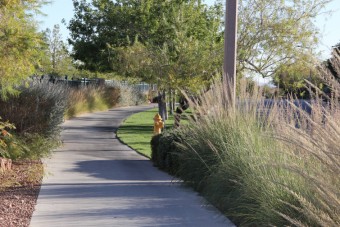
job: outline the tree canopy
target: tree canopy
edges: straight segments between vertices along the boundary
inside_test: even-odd
[[[75,69],[74,65],[73,60],[69,54],[68,47],[66,43],[62,39],[60,32],[60,27],[57,23],[52,30],[48,28],[44,32],[44,40],[46,44],[45,53],[46,55],[40,69],[43,73],[50,74],[56,76],[71,75],[75,73]]]
[[[202,38],[208,36],[211,29],[207,29],[216,18],[213,18],[212,11],[203,6],[200,1],[186,0],[167,1],[159,0],[147,0],[143,1],[129,0],[118,0],[114,2],[107,0],[93,0],[91,4],[84,0],[74,0],[75,14],[68,27],[71,32],[70,44],[74,46],[74,57],[84,62],[87,69],[103,71],[111,71],[117,59],[117,53],[114,48],[130,46],[136,41],[144,45],[152,46],[162,48],[166,44],[174,58],[175,56],[175,48],[176,37],[179,30],[178,26],[182,26],[178,22],[179,10],[182,14],[181,23],[185,23],[187,28],[186,35],[191,37]],[[184,10],[179,8],[184,5],[187,6]]]
[[[137,62],[137,50],[145,52],[139,56],[149,56],[145,59],[152,60],[151,51],[155,59],[164,59],[165,55],[175,68],[180,68],[178,64],[185,68],[181,61],[177,61],[180,55],[186,55],[196,67],[200,67],[202,62],[195,60],[187,55],[191,52],[186,52],[183,43],[188,42],[186,47],[192,50],[195,45],[201,47],[200,52],[206,54],[210,47],[205,67],[213,66],[217,71],[222,67],[223,45],[219,45],[220,51],[217,51],[217,43],[223,44],[223,29],[220,25],[224,22],[222,1],[218,1],[214,6],[208,7],[199,0],[174,0],[170,1],[156,0],[119,0],[115,1],[105,0],[94,0],[90,2],[83,0],[74,0],[75,14],[68,27],[71,32],[70,44],[74,46],[74,57],[84,62],[86,68],[90,70],[109,71],[116,70],[118,62],[122,60],[122,49],[136,45],[134,50],[130,48],[123,56],[123,61],[129,55],[135,55],[136,59],[130,61],[131,67],[127,69],[126,74],[133,74],[132,65]],[[239,76],[256,74],[265,77],[275,76],[279,71],[292,70],[298,64],[309,61],[309,57],[316,52],[319,34],[313,20],[331,0],[300,0],[288,1],[266,0],[239,0],[238,59],[237,71]],[[146,61],[133,69],[140,70]],[[209,63],[213,55],[215,57],[214,64]],[[190,70],[196,73],[195,69],[191,66]],[[142,68],[150,73],[150,69]],[[164,66],[162,72],[166,71]],[[213,52],[211,46],[215,48]]]
[[[118,71],[125,74],[139,77],[146,81],[153,81],[163,88],[175,88],[188,89],[192,91],[200,89],[205,83],[212,79],[215,73],[221,64],[222,48],[221,49],[222,41],[220,30],[220,18],[221,12],[217,9],[208,9],[205,5],[195,4],[198,1],[188,1],[181,4],[169,5],[167,14],[163,16],[159,23],[163,24],[162,27],[168,28],[169,34],[165,33],[164,38],[160,33],[155,42],[151,40],[143,43],[137,39],[131,46],[116,48],[118,58],[117,65]],[[163,43],[159,42],[163,39]]]
[[[39,63],[41,54],[42,38],[41,34],[37,31],[37,27],[32,14],[36,10],[45,2],[38,0],[6,0],[0,2],[0,87],[1,97],[4,98],[10,93],[15,93],[14,86],[22,83],[23,80],[34,73],[35,68]]]
[[[316,49],[318,42],[319,35],[318,30],[312,21],[317,15],[321,13],[325,6],[330,0],[296,0],[292,1],[264,0],[239,0],[239,23],[238,46],[238,71],[245,73],[253,72],[261,75],[265,77],[271,76],[290,67],[303,62],[309,61],[311,56],[316,54]]]

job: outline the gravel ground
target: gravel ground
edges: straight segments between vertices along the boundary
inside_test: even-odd
[[[4,173],[0,173],[0,227],[25,227],[29,226],[31,217],[33,212],[40,189],[43,172],[43,166],[40,161],[23,161],[21,162],[13,162],[12,170]]]

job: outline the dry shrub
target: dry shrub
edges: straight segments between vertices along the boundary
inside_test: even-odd
[[[119,82],[115,82],[109,85],[101,86],[87,86],[79,88],[75,88],[71,89],[68,98],[68,106],[65,116],[69,118],[85,112],[90,112],[104,110],[117,106],[123,106],[136,105],[141,104],[146,102],[145,96],[131,85],[127,85]]]

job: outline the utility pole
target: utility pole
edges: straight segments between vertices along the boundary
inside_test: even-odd
[[[228,94],[229,94],[232,105],[235,105],[236,91],[236,63],[237,41],[237,27],[238,5],[238,0],[226,0],[226,8],[225,27],[225,31],[224,54],[224,79],[227,83]]]

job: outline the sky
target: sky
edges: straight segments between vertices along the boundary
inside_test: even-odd
[[[320,15],[316,20],[315,23],[319,29],[322,36],[320,44],[319,49],[322,53],[323,58],[328,58],[331,51],[331,47],[340,42],[340,30],[339,26],[340,20],[340,0],[333,0],[327,7],[326,11],[333,11],[332,15],[324,14]],[[39,26],[40,30],[44,30],[48,28],[52,29],[55,24],[59,24],[61,28],[61,31],[63,39],[66,40],[69,34],[66,26],[61,24],[63,17],[66,21],[68,23],[73,16],[73,7],[72,0],[52,0],[52,3],[43,7],[42,12],[47,16],[38,16],[36,20],[40,21]],[[207,4],[213,4],[216,0],[203,0]]]

